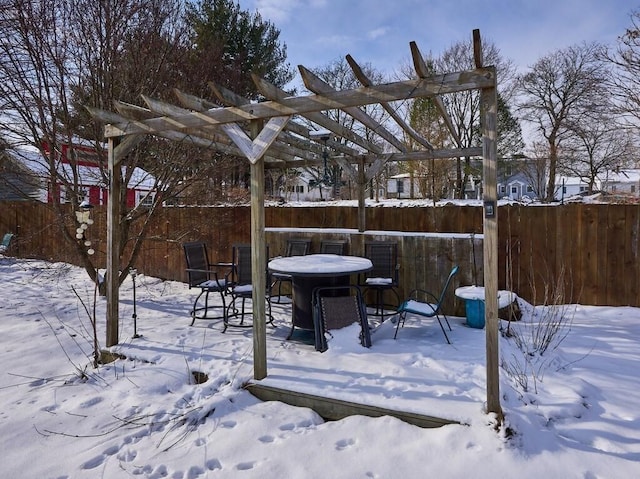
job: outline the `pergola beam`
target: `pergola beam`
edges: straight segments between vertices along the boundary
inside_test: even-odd
[[[447,111],[442,98],[438,95],[434,95],[432,98],[450,133],[459,147],[463,147],[458,133],[454,126],[450,116]],[[416,42],[410,42],[410,47],[415,71],[419,78],[427,79],[430,75],[430,72],[418,47]]]
[[[318,158],[300,143],[296,143],[294,138],[286,137],[282,137],[289,141],[278,141],[274,138],[270,143],[269,157],[275,158],[286,161],[293,161],[296,157],[308,160],[313,160]],[[189,112],[188,110],[157,100],[144,96],[143,99],[153,113],[165,115],[181,115]],[[207,129],[202,129],[196,128],[189,130],[190,134],[207,139],[211,139],[219,143],[230,144],[229,137],[223,133],[220,129],[225,129],[226,124],[219,127],[210,127]]]
[[[407,152],[407,147],[380,123],[358,107],[353,107],[346,107],[341,110],[346,113],[358,121],[366,127],[372,130],[391,145],[401,152]],[[300,65],[299,70],[305,86],[311,91],[317,94],[325,95],[337,92],[336,90],[312,72]]]
[[[383,108],[390,116],[402,129],[408,136],[423,146],[430,150],[434,149],[433,145],[426,139],[419,134],[400,116],[395,108],[387,102],[381,102],[380,104]],[[373,83],[364,72],[358,63],[357,63],[350,54],[346,55],[346,59],[358,81],[365,87],[373,86]]]
[[[313,111],[301,115],[310,121],[330,131],[336,135],[361,147],[368,151],[380,153],[382,151],[379,146],[356,134],[348,128],[334,120],[328,117],[325,113],[318,111]],[[263,79],[253,75],[253,79],[261,94],[273,101],[282,101],[290,97],[287,93]]]
[[[167,130],[200,127],[204,124],[220,124],[251,120],[266,119],[277,116],[302,115],[332,109],[343,109],[348,107],[369,105],[375,103],[434,96],[441,94],[491,87],[495,81],[494,73],[487,69],[472,70],[403,81],[325,94],[283,98],[278,101],[269,101],[236,107],[219,108],[205,112],[195,112],[169,118],[165,117],[107,125],[104,130],[106,138],[134,134],[153,134]]]

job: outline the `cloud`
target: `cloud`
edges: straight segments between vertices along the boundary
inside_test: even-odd
[[[380,27],[375,29],[368,32],[367,34],[367,38],[374,40],[384,36],[389,32],[389,28],[387,27]]]
[[[288,23],[291,18],[293,10],[300,4],[300,0],[255,0],[255,7],[260,13],[263,18],[267,19],[276,25]]]
[[[309,10],[325,8],[328,4],[328,0],[254,0],[255,7],[260,13],[262,17],[268,19],[277,26],[280,24],[288,24],[295,20],[296,14],[301,13],[301,10]],[[242,2],[243,6],[248,5],[253,2],[247,1]]]

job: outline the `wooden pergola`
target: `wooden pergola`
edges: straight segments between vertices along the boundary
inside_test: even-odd
[[[267,101],[255,103],[213,83],[210,87],[223,107],[180,91],[175,91],[180,106],[144,97],[145,107],[115,102],[115,113],[88,107],[93,117],[105,123],[105,136],[108,140],[108,165],[110,177],[110,199],[121,195],[121,160],[146,134],[176,140],[247,158],[250,164],[252,268],[253,274],[253,304],[254,379],[259,380],[267,377],[265,304],[266,278],[265,222],[264,218],[265,168],[292,168],[321,164],[324,147],[331,149],[331,157],[358,187],[359,231],[365,231],[365,185],[378,174],[388,161],[397,161],[483,157],[484,222],[484,283],[486,294],[487,411],[502,416],[499,397],[498,330],[497,196],[496,171],[497,81],[495,67],[483,65],[479,30],[473,30],[475,69],[431,76],[416,42],[409,43],[416,76],[410,80],[374,85],[350,55],[346,58],[362,87],[348,90],[336,90],[303,66],[298,66],[304,83],[311,95],[292,96],[261,78],[252,76],[257,88]],[[433,100],[446,124],[457,148],[437,149],[399,116],[393,102],[429,97]],[[442,95],[472,90],[480,91],[483,144],[481,148],[463,148],[442,101]],[[106,346],[118,344],[119,265],[118,247],[121,237],[119,226],[119,201],[109,201],[107,211],[107,329]],[[412,149],[384,125],[368,115],[361,106],[379,104],[416,148]],[[328,110],[339,110],[352,117],[375,136],[376,141],[366,138],[327,116]],[[320,142],[312,132],[327,129],[334,139]]]

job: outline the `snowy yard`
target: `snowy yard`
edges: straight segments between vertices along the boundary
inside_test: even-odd
[[[534,363],[526,363],[513,340],[501,339],[501,356],[513,375],[501,371],[502,403],[506,417],[505,427],[495,432],[493,419],[482,412],[485,398],[484,331],[467,327],[461,317],[450,318],[452,346],[447,344],[436,322],[409,320],[394,341],[392,323],[388,320],[373,332],[371,350],[360,347],[355,326],[336,333],[325,353],[317,353],[312,345],[286,340],[290,322],[289,306],[274,304],[275,328],[267,328],[268,377],[264,382],[278,387],[456,420],[463,424],[425,430],[390,417],[372,418],[357,416],[327,423],[310,409],[259,401],[241,388],[253,375],[251,329],[230,329],[223,335],[218,321],[198,321],[190,328],[189,310],[196,293],[184,284],[137,276],[137,331],[143,337],[133,338],[132,282],[129,278],[121,288],[120,344],[112,350],[126,357],[94,370],[91,365],[92,338],[88,311],[93,307],[93,287],[83,270],[66,264],[0,257],[1,301],[0,445],[2,477],[29,478],[165,477],[191,479],[209,477],[280,478],[422,478],[427,476],[442,478],[637,478],[640,468],[640,376],[637,371],[640,348],[640,308],[566,306],[560,308],[567,318],[566,338]],[[524,305],[525,317],[513,327],[534,331],[526,325],[546,314],[538,309],[535,315]],[[97,298],[98,340],[104,341],[105,302]],[[192,371],[206,373],[208,381],[195,385]],[[536,378],[527,367],[537,368]]]

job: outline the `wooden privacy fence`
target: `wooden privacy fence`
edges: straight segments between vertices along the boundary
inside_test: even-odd
[[[636,205],[576,204],[557,206],[533,206],[509,205],[499,207],[499,289],[510,289],[534,304],[559,302],[618,306],[622,305],[639,306],[640,268],[639,254],[640,208]],[[367,235],[399,238],[403,288],[420,287],[435,277],[440,284],[451,260],[459,262],[462,270],[457,285],[472,282],[474,277],[482,285],[482,207],[448,205],[439,207],[368,207],[366,213]],[[245,205],[219,207],[178,207],[161,209],[153,220],[136,266],[141,273],[166,279],[186,281],[184,260],[181,245],[185,241],[202,240],[208,244],[212,261],[229,261],[233,243],[249,243],[250,211]],[[2,202],[0,206],[0,235],[9,232],[16,234],[10,254],[27,258],[36,258],[80,264],[56,227],[59,221],[75,221],[71,209],[65,218],[57,218],[48,205],[25,202]],[[327,229],[356,229],[358,208],[321,206],[301,207],[275,206],[266,208],[266,227],[271,228],[317,228],[312,233],[318,243],[320,235],[337,235]],[[105,208],[98,207],[93,210],[94,223],[86,233],[97,248],[96,261],[104,268],[106,233]],[[286,237],[299,234],[285,230],[267,232],[271,255],[282,254]],[[447,233],[464,235],[446,239]],[[418,233],[440,233],[436,237]]]

